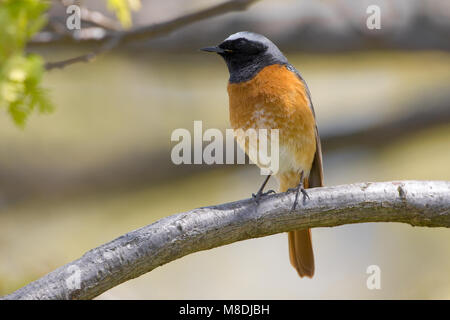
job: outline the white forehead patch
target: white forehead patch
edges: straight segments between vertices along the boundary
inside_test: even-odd
[[[235,40],[240,38],[244,38],[250,40],[250,41],[254,41],[265,42],[265,40],[267,41],[268,39],[261,35],[254,33],[246,31],[242,31],[231,35],[223,41]]]

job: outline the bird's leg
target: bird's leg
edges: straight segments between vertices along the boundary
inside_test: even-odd
[[[294,211],[296,208],[298,201],[299,192],[301,192],[303,195],[303,200],[306,198],[310,199],[309,198],[309,196],[306,191],[304,187],[304,171],[302,171],[300,176],[300,180],[298,185],[294,188],[288,189],[288,191],[293,191],[294,189],[295,193],[296,191],[295,198],[291,211]]]
[[[268,195],[275,192],[274,190],[270,190],[264,193],[263,191],[265,186],[270,178],[271,176],[272,175],[268,175],[264,181],[260,188],[256,194],[252,194],[252,197],[258,205],[260,198],[267,195]]]

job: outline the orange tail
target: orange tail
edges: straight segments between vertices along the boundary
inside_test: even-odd
[[[314,258],[311,237],[311,233],[309,228],[304,230],[300,230],[292,231],[288,233],[289,243],[289,253],[291,265],[295,268],[299,276],[302,277],[306,276],[312,278],[314,274]]]
[[[302,230],[297,230],[288,232],[290,263],[296,270],[300,277],[306,276],[312,278],[314,274],[315,265],[314,264],[314,257],[312,245],[310,229],[306,229]],[[290,174],[288,175],[283,175],[279,177],[280,185],[280,192],[284,192],[291,188],[295,187],[299,184],[300,175],[294,174]],[[304,187],[308,188],[308,183],[307,179],[304,179]],[[301,201],[301,194],[298,200]]]

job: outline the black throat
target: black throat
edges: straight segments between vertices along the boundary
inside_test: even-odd
[[[228,68],[230,76],[229,81],[231,83],[238,83],[245,82],[250,80],[254,77],[264,68],[271,65],[278,64],[285,65],[288,63],[284,59],[280,59],[269,54],[259,54],[261,55],[249,56],[239,56],[241,55],[233,56],[223,56]]]

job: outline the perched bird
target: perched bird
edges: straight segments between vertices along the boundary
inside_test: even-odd
[[[279,183],[279,192],[285,192],[293,188],[297,191],[293,209],[296,207],[299,191],[303,193],[305,201],[307,196],[305,188],[318,187],[323,186],[323,176],[321,146],[311,96],[305,81],[300,74],[289,62],[275,44],[265,37],[255,33],[243,31],[231,35],[217,46],[204,48],[200,50],[218,53],[226,62],[230,76],[228,85],[230,120],[233,129],[279,129],[279,170],[274,174]],[[314,273],[314,260],[310,229],[292,231],[288,233],[290,262],[300,276],[312,277]],[[257,200],[268,193],[263,192],[264,187],[270,177],[269,175],[255,196]],[[249,154],[249,145],[244,143],[241,147]],[[258,164],[257,159],[251,159],[254,163]]]

